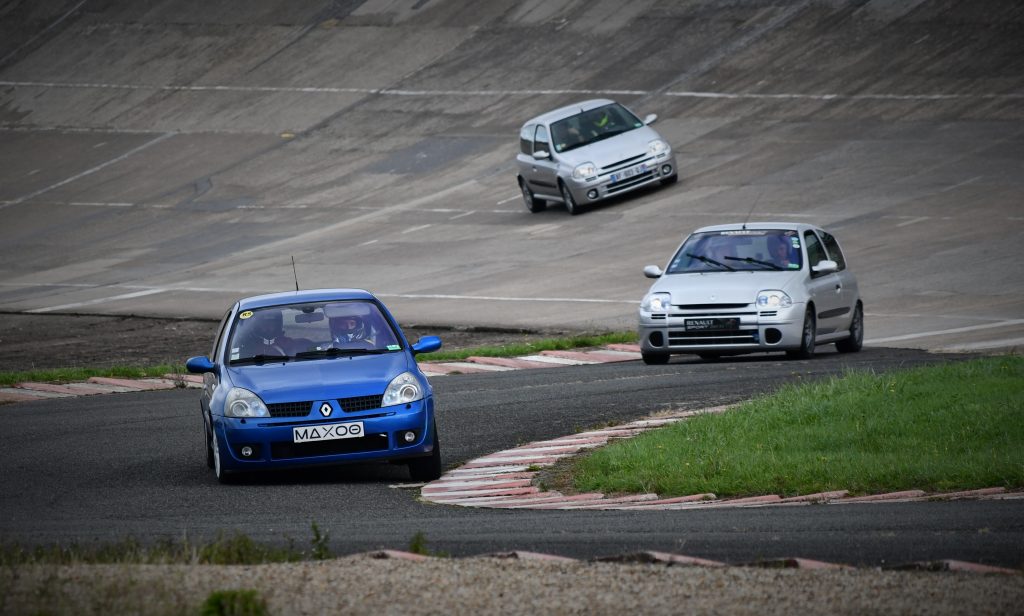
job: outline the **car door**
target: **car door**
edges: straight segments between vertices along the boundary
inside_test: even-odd
[[[808,284],[809,295],[816,308],[817,332],[818,336],[829,334],[838,330],[847,319],[848,308],[843,305],[843,284],[838,272],[834,272],[823,274],[816,273],[811,269]],[[808,268],[813,268],[820,262],[828,259],[828,255],[821,240],[814,231],[808,230],[804,232],[804,243],[807,254]]]
[[[849,309],[841,319],[843,323],[840,328],[847,329],[859,296],[859,292],[855,276],[848,270],[843,253],[835,237],[828,232],[822,231],[819,233],[830,260],[837,262],[838,268],[837,274],[841,287],[841,305]]]
[[[546,152],[548,157],[538,159],[534,155],[528,181],[536,194],[559,198],[561,198],[557,180],[557,173],[558,165],[554,158],[547,127],[543,125],[538,125],[535,130],[533,141],[533,154],[540,152]]]

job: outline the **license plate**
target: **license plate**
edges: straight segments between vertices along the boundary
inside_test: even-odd
[[[293,442],[297,443],[364,437],[363,422],[349,422],[351,423],[332,424],[297,427],[293,428]]]
[[[705,319],[689,319],[685,321],[685,329],[688,331],[733,331],[739,328],[739,318],[707,318]]]
[[[647,172],[647,166],[645,163],[636,167],[628,169],[616,174],[611,174],[610,178],[612,182],[618,182],[616,181],[627,179]]]

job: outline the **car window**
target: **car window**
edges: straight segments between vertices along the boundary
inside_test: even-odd
[[[627,109],[616,102],[569,117],[551,124],[551,136],[555,152],[568,151],[642,127],[644,123]]]
[[[533,149],[533,135],[535,129],[533,125],[524,125],[520,132],[520,147],[521,153],[528,155],[532,155]]]
[[[353,301],[333,301],[285,305],[242,311],[235,320],[229,346],[229,361],[238,362],[262,355],[295,357],[304,354],[315,356],[316,352],[334,349],[379,352],[394,352],[402,349],[398,336],[375,302],[357,300]]]
[[[822,231],[821,238],[824,244],[830,259],[834,261],[838,264],[838,270],[841,271],[846,269],[845,259],[838,243],[834,236],[826,232]]]
[[[536,129],[534,137],[533,152],[544,151],[550,151],[550,147],[548,143],[548,134],[547,129],[540,124]]]
[[[807,249],[808,258],[810,266],[813,267],[823,260],[827,260],[827,255],[821,243],[815,234],[811,231],[804,232],[804,238]]]
[[[210,360],[216,362],[217,360],[217,354],[223,340],[227,327],[228,320],[234,309],[233,307],[226,311],[222,318],[218,327],[218,333],[215,339],[214,345],[209,356]]]
[[[802,266],[800,235],[794,231],[782,229],[754,230],[737,230],[696,233],[690,236],[672,259],[667,270],[667,274],[727,271],[776,271],[799,270]]]

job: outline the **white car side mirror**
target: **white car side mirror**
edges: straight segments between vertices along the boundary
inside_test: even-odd
[[[663,270],[659,267],[655,265],[646,265],[643,270],[645,277],[654,279],[659,278],[664,274]]]
[[[816,274],[826,274],[838,271],[838,266],[837,262],[830,260],[822,260],[815,266],[810,269]]]
[[[645,116],[644,121],[643,121],[645,125],[649,125],[655,122],[658,118],[657,114],[647,114],[649,115]]]
[[[550,153],[546,151],[542,150],[538,150],[533,153],[533,158],[537,160],[542,160],[550,158]]]

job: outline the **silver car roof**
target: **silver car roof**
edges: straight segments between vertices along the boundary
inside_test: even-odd
[[[814,225],[804,223],[782,222],[750,222],[746,223],[736,223],[708,226],[697,229],[692,233],[697,233],[723,231],[731,231],[747,229],[755,230],[772,229],[776,229],[791,230],[801,232],[808,230],[819,231],[823,229]]]
[[[545,113],[529,120],[522,125],[525,126],[533,124],[546,124],[575,115],[579,113],[606,105],[615,103],[615,101],[608,99],[591,99],[569,105]]]

